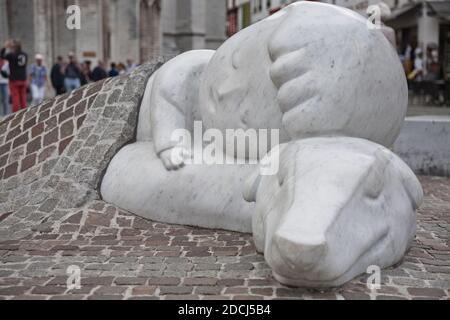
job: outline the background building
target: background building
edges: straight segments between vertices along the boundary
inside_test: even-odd
[[[227,24],[227,33],[229,36],[257,21],[261,20],[279,10],[283,7],[295,1],[287,0],[227,0],[228,15]]]
[[[384,19],[385,24],[389,26],[395,30],[399,54],[404,58],[409,55],[407,51],[414,51],[415,48],[420,47],[424,53],[424,61],[425,66],[430,58],[430,49],[437,49],[439,53],[439,59],[442,65],[444,76],[450,80],[450,0],[342,0],[332,0],[327,2],[337,4],[357,11],[362,14],[366,14],[368,6],[382,2],[388,5],[391,11],[389,15]]]
[[[429,56],[429,50],[435,48],[439,51],[439,55],[445,75],[450,79],[450,1],[446,0],[440,0],[430,1],[403,1],[393,8],[391,16],[387,19],[386,24],[395,29],[400,53],[404,54],[408,47],[421,47],[425,53],[424,58],[426,63]]]
[[[57,55],[65,55],[72,50],[80,60],[90,60],[121,61],[130,58],[137,62],[145,61],[156,55],[173,55],[190,49],[217,48],[225,39],[226,4],[224,0],[54,0],[0,0],[0,40],[2,44],[7,38],[16,38],[22,40],[24,48],[30,54],[39,52],[45,55],[48,64],[55,60]],[[81,30],[69,30],[66,26],[66,8],[73,4],[81,6]]]
[[[399,55],[403,55],[408,46],[414,50],[417,47],[421,47],[423,52],[427,52],[431,48],[438,48],[440,60],[445,73],[450,79],[450,0],[336,0],[322,0],[321,2],[333,4],[345,7],[353,10],[363,15],[367,15],[367,10],[369,6],[383,2],[388,6],[391,12],[384,19],[385,24],[391,27],[395,30],[398,46]],[[246,27],[276,12],[285,6],[296,1],[294,0],[228,0],[227,4],[228,8],[227,33],[229,36]],[[425,64],[427,60],[426,54],[424,58]]]

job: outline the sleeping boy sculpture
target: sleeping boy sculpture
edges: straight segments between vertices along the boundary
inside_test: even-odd
[[[216,51],[203,50],[187,52],[167,62],[149,79],[140,110],[136,142],[126,146],[115,156],[108,168],[101,186],[101,193],[105,200],[142,217],[162,222],[253,233],[256,248],[263,253],[277,280],[288,286],[327,287],[339,286],[363,273],[372,265],[383,268],[399,263],[414,238],[416,225],[416,210],[421,204],[423,193],[419,181],[405,163],[389,150],[399,133],[406,113],[407,103],[407,85],[401,65],[392,46],[380,30],[367,27],[365,18],[347,9],[319,3],[299,2],[288,6],[274,15],[243,30],[229,39]],[[192,132],[200,120],[204,130],[213,129],[225,135],[226,130],[277,130],[280,144],[258,158],[256,162],[245,161],[232,164],[188,164],[186,158],[174,156],[179,145],[173,138],[173,132],[182,129]],[[280,168],[273,174],[261,174],[261,162],[277,161]],[[223,155],[228,159],[242,156],[223,147]],[[205,139],[212,145],[217,141]]]

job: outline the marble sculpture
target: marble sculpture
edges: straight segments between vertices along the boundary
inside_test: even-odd
[[[389,150],[399,134],[407,109],[407,85],[402,67],[392,46],[380,30],[368,28],[365,18],[350,10],[321,3],[299,2],[288,6],[272,16],[241,31],[229,39],[216,51],[200,50],[184,53],[165,63],[149,80],[140,109],[136,142],[126,146],[112,159],[101,186],[101,193],[105,200],[142,217],[162,222],[253,233],[256,246],[273,270],[274,277],[283,284],[310,287],[327,287],[338,286],[365,272],[371,264],[384,268],[400,262],[414,237],[416,225],[416,210],[422,202],[423,191],[417,178],[404,162]],[[257,160],[265,161],[277,156],[280,169],[274,175],[261,175],[258,162],[232,165],[210,164],[187,165],[172,155],[178,143],[171,138],[174,130],[181,129],[193,130],[195,121],[201,121],[204,130],[215,129],[224,132],[228,129],[278,129],[280,145]],[[226,157],[238,157],[223,150]]]

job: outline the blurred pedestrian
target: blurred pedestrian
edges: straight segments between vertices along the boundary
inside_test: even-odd
[[[0,101],[1,105],[0,114],[1,116],[5,116],[9,114],[11,111],[10,112],[9,93],[9,65],[8,61],[5,60],[0,58]]]
[[[81,74],[80,78],[81,86],[83,86],[91,82],[92,82],[92,76],[91,65],[91,61],[87,60],[81,64]]]
[[[123,63],[119,63],[117,67],[118,69],[119,75],[122,75],[127,74],[127,70],[125,65]]]
[[[62,56],[58,56],[57,59],[56,63],[52,66],[50,78],[51,78],[52,85],[56,93],[56,95],[60,95],[64,93],[65,93],[64,78],[63,68],[64,66],[64,59]]]
[[[412,72],[413,68],[413,53],[412,46],[409,44],[407,44],[404,53],[404,61],[403,65],[405,70],[406,75],[408,75]]]
[[[98,62],[98,66],[95,68],[94,69],[92,73],[92,81],[94,81],[94,82],[102,80],[108,77],[107,73],[105,69],[105,65],[104,65],[103,61],[99,60]]]
[[[63,68],[65,77],[64,81],[66,90],[66,92],[70,92],[81,87],[81,70],[79,65],[73,53],[69,53],[68,57],[69,61],[69,63]]]
[[[410,80],[411,88],[414,94],[412,98],[412,104],[417,104],[421,99],[424,89],[423,80],[424,70],[423,53],[421,48],[417,47],[414,52],[415,56],[414,61],[414,67],[412,71],[408,75],[408,80]]]
[[[132,59],[127,59],[126,62],[126,71],[128,74],[132,72],[137,66],[133,61]]]
[[[29,78],[32,96],[32,105],[37,105],[41,104],[45,97],[45,92],[47,81],[47,69],[43,63],[44,57],[40,54],[35,54],[35,62],[36,63],[32,64]]]
[[[439,61],[439,55],[438,50],[434,49],[432,50],[431,50],[429,59],[427,61],[427,73],[425,77],[426,82],[427,81],[432,81],[439,80],[443,78],[442,69],[441,65]]]
[[[21,42],[18,40],[10,40],[5,43],[4,48],[0,52],[0,57],[8,61],[9,65],[9,81],[10,93],[12,97],[13,107],[13,112],[16,112],[27,107],[27,103],[26,99],[27,95],[27,70],[28,56],[22,49]]]
[[[111,68],[108,74],[110,78],[111,77],[115,77],[119,75],[119,72],[117,68],[116,63],[112,62],[110,66]]]
[[[443,72],[441,64],[439,60],[439,54],[437,49],[431,49],[429,56],[427,60],[427,71],[423,79],[427,83],[426,88],[426,102],[429,102],[429,96],[432,102],[436,105],[440,103],[440,92],[439,94],[440,89],[438,81],[443,79]]]
[[[421,82],[423,78],[424,71],[423,54],[421,47],[417,47],[415,51],[414,67],[412,71],[408,76],[408,80],[413,80],[417,82]]]

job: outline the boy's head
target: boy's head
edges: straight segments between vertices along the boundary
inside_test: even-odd
[[[355,12],[335,6],[320,3],[298,2],[287,7],[270,17],[240,32],[228,40],[219,48],[209,64],[201,89],[201,104],[205,126],[221,129],[240,127],[262,129],[278,128],[282,130],[281,141],[321,135],[340,135],[364,138],[388,146],[394,142],[400,130],[407,109],[407,87],[402,67],[392,46],[379,30],[368,27],[366,20]]]

